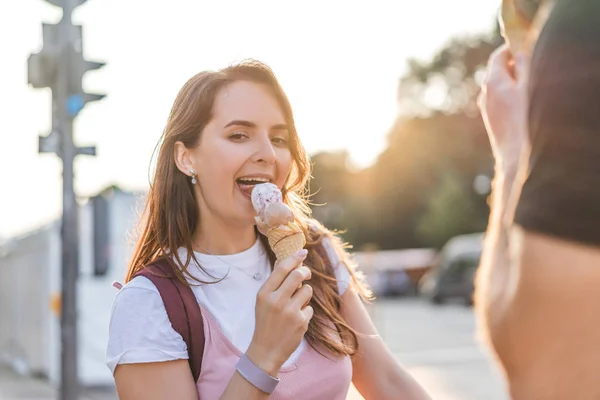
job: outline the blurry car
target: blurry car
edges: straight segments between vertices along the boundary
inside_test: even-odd
[[[353,254],[354,261],[359,265],[374,293],[378,297],[391,297],[416,294],[418,290],[418,283],[432,266],[435,260],[437,253],[434,249],[422,249],[406,249],[357,252]]]
[[[459,300],[468,305],[472,305],[472,298],[474,290],[474,279],[481,257],[484,234],[480,233],[475,234],[460,235],[450,239],[442,249],[434,266],[424,278],[420,286],[420,293],[435,304],[441,304],[448,300]]]

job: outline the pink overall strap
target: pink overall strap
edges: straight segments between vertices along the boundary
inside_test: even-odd
[[[189,285],[180,281],[173,272],[173,267],[165,258],[157,260],[136,274],[147,278],[155,285],[160,294],[172,326],[182,337],[187,347],[191,372],[196,383],[200,375],[205,344],[203,317],[198,302]]]

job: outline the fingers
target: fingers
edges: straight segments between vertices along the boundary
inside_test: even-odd
[[[508,46],[505,43],[493,51],[488,60],[486,75],[477,99],[477,104],[480,110],[485,110],[488,86],[496,86],[498,82],[502,82],[504,80],[512,80],[509,70],[509,64],[511,56]]]
[[[525,53],[519,53],[513,58],[507,45],[502,45],[491,54],[489,61],[487,74],[478,97],[477,102],[478,107],[483,112],[487,109],[489,100],[490,93],[495,93],[494,97],[499,93],[507,93],[512,92],[515,88],[522,89],[526,88],[528,79],[530,64],[529,56]]]
[[[308,326],[308,324],[312,318],[314,313],[314,311],[312,307],[311,306],[307,306],[301,310],[302,315],[303,315],[306,326]]]
[[[487,74],[483,88],[485,91],[485,86],[487,86],[490,81],[494,81],[497,79],[512,79],[512,77],[509,68],[509,64],[512,57],[508,46],[505,44],[495,50],[491,55],[488,62],[488,69]]]
[[[281,285],[279,289],[276,291],[278,295],[285,299],[290,299],[294,294],[299,288],[305,280],[309,280],[312,274],[309,268],[305,266],[297,268],[290,272]]]
[[[517,82],[519,86],[527,85],[529,75],[530,67],[530,60],[529,56],[525,53],[518,53],[515,59],[515,73]]]
[[[295,269],[299,267],[308,254],[307,250],[303,249],[281,261],[276,263],[272,273],[261,289],[261,291],[272,292],[276,291],[282,284],[288,275]],[[297,282],[296,288],[301,283],[303,279],[302,279]]]
[[[310,301],[312,297],[313,291],[312,287],[308,284],[304,284],[291,298],[291,306],[295,309],[303,309]]]

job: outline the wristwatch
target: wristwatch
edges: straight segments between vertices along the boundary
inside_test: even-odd
[[[271,395],[279,383],[280,379],[269,375],[257,366],[244,354],[242,356],[236,365],[236,369],[247,381],[260,390]]]

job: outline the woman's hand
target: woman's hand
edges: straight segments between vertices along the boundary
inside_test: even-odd
[[[302,285],[303,281],[310,279],[311,273],[309,268],[301,265],[307,254],[306,249],[301,251],[277,263],[271,275],[257,295],[256,310],[256,326],[252,341],[246,354],[251,361],[273,377],[277,376],[280,368],[298,346],[303,338],[313,314],[313,308],[307,305],[312,297],[312,288],[308,285]]]
[[[527,124],[528,100],[527,85],[528,87],[529,58],[525,53],[517,54],[515,61],[514,70],[510,65],[512,57],[507,45],[503,45],[492,54],[489,61],[487,75],[478,100],[479,107],[488,133],[492,149],[499,172],[516,169],[523,150],[529,149],[529,142]]]

